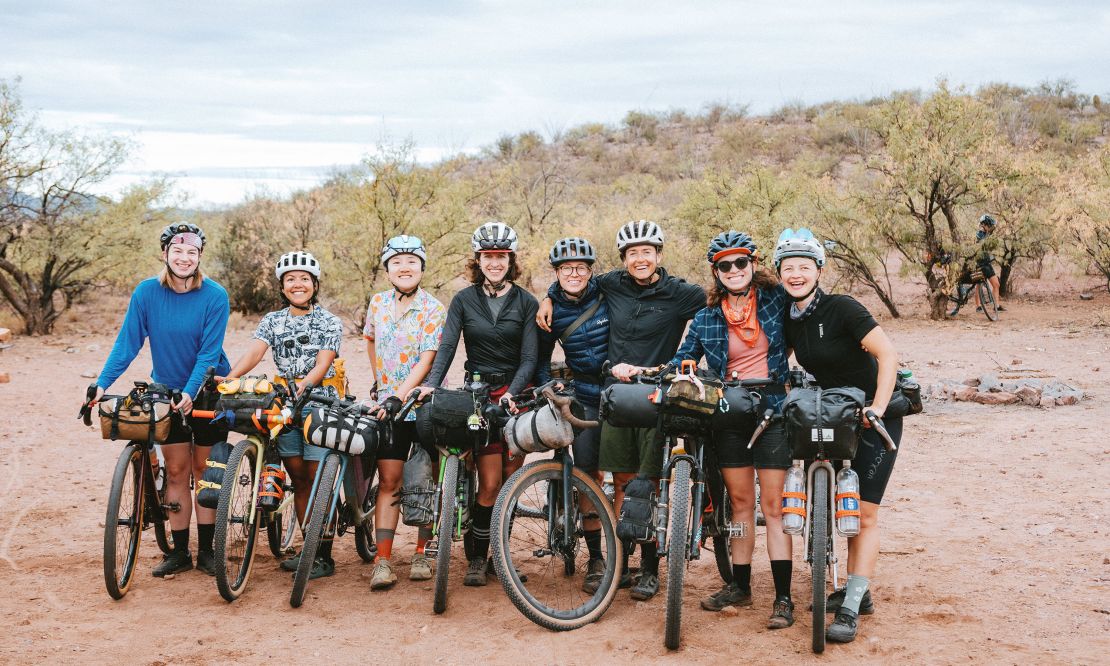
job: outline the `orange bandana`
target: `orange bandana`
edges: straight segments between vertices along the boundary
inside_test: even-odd
[[[754,346],[758,341],[761,330],[757,315],[756,289],[754,287],[749,289],[747,296],[742,299],[742,304],[739,312],[732,309],[729,304],[727,297],[721,300],[721,305],[724,316],[730,328],[734,330],[741,340],[750,347]]]

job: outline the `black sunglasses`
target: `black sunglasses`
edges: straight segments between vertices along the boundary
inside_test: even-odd
[[[310,336],[306,333],[298,336],[294,339],[284,339],[283,344],[286,349],[293,349],[297,343],[304,345],[308,344],[310,340]]]
[[[742,257],[734,260],[722,260],[715,263],[715,266],[718,271],[722,273],[729,273],[734,267],[738,270],[745,270],[750,265],[751,261],[748,257]]]

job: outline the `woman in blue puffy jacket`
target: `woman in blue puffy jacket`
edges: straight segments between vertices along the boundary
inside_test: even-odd
[[[590,280],[596,253],[588,241],[575,237],[558,240],[549,253],[550,262],[556,273],[557,281],[547,292],[553,303],[551,331],[540,330],[537,369],[537,385],[551,381],[550,360],[556,341],[562,345],[567,366],[573,374],[573,386],[576,398],[583,407],[588,420],[598,420],[602,379],[602,365],[608,357],[609,309],[596,283]],[[583,590],[591,594],[596,591],[604,575],[605,565],[601,549],[600,521],[587,518],[584,522],[584,535],[590,558]],[[582,432],[573,443],[574,465],[601,481],[598,463],[600,440],[600,428],[591,428]]]

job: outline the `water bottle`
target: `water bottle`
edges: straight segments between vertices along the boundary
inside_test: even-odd
[[[836,480],[836,510],[835,514],[837,531],[843,536],[852,537],[859,534],[860,528],[859,478],[855,471],[846,465],[838,474]]]
[[[259,495],[259,505],[265,509],[273,509],[277,508],[283,498],[284,490],[285,473],[280,464],[274,463],[269,463],[264,466],[262,478],[262,491]]]
[[[799,464],[795,463],[787,472],[785,480],[782,503],[783,511],[782,517],[783,533],[791,535],[802,534],[804,525],[806,513],[805,500],[805,472]]]
[[[906,397],[909,404],[909,414],[915,414],[920,413],[923,409],[921,394],[921,388],[918,382],[914,379],[912,371],[908,369],[903,369],[898,371],[899,386],[904,396]]]

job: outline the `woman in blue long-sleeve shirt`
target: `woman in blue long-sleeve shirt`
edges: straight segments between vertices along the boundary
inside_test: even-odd
[[[97,401],[126,370],[149,339],[153,366],[151,379],[183,393],[181,400],[176,406],[169,437],[162,450],[166,465],[167,501],[179,504],[182,509],[169,515],[175,549],[154,570],[154,575],[160,577],[191,569],[193,564],[189,548],[189,528],[193,504],[189,483],[191,472],[200,479],[212,444],[225,438],[226,431],[189,415],[208,368],[213,366],[219,375],[226,374],[231,368],[222,348],[229,312],[228,296],[224,288],[201,273],[200,263],[205,243],[204,232],[193,224],[181,223],[165,227],[160,238],[164,268],[159,276],[146,279],[133,292],[123,324],[110,354],[97,379]],[[212,546],[216,511],[197,506],[198,548],[197,567],[210,575],[214,575]],[[189,419],[192,435],[185,427],[184,418]]]

